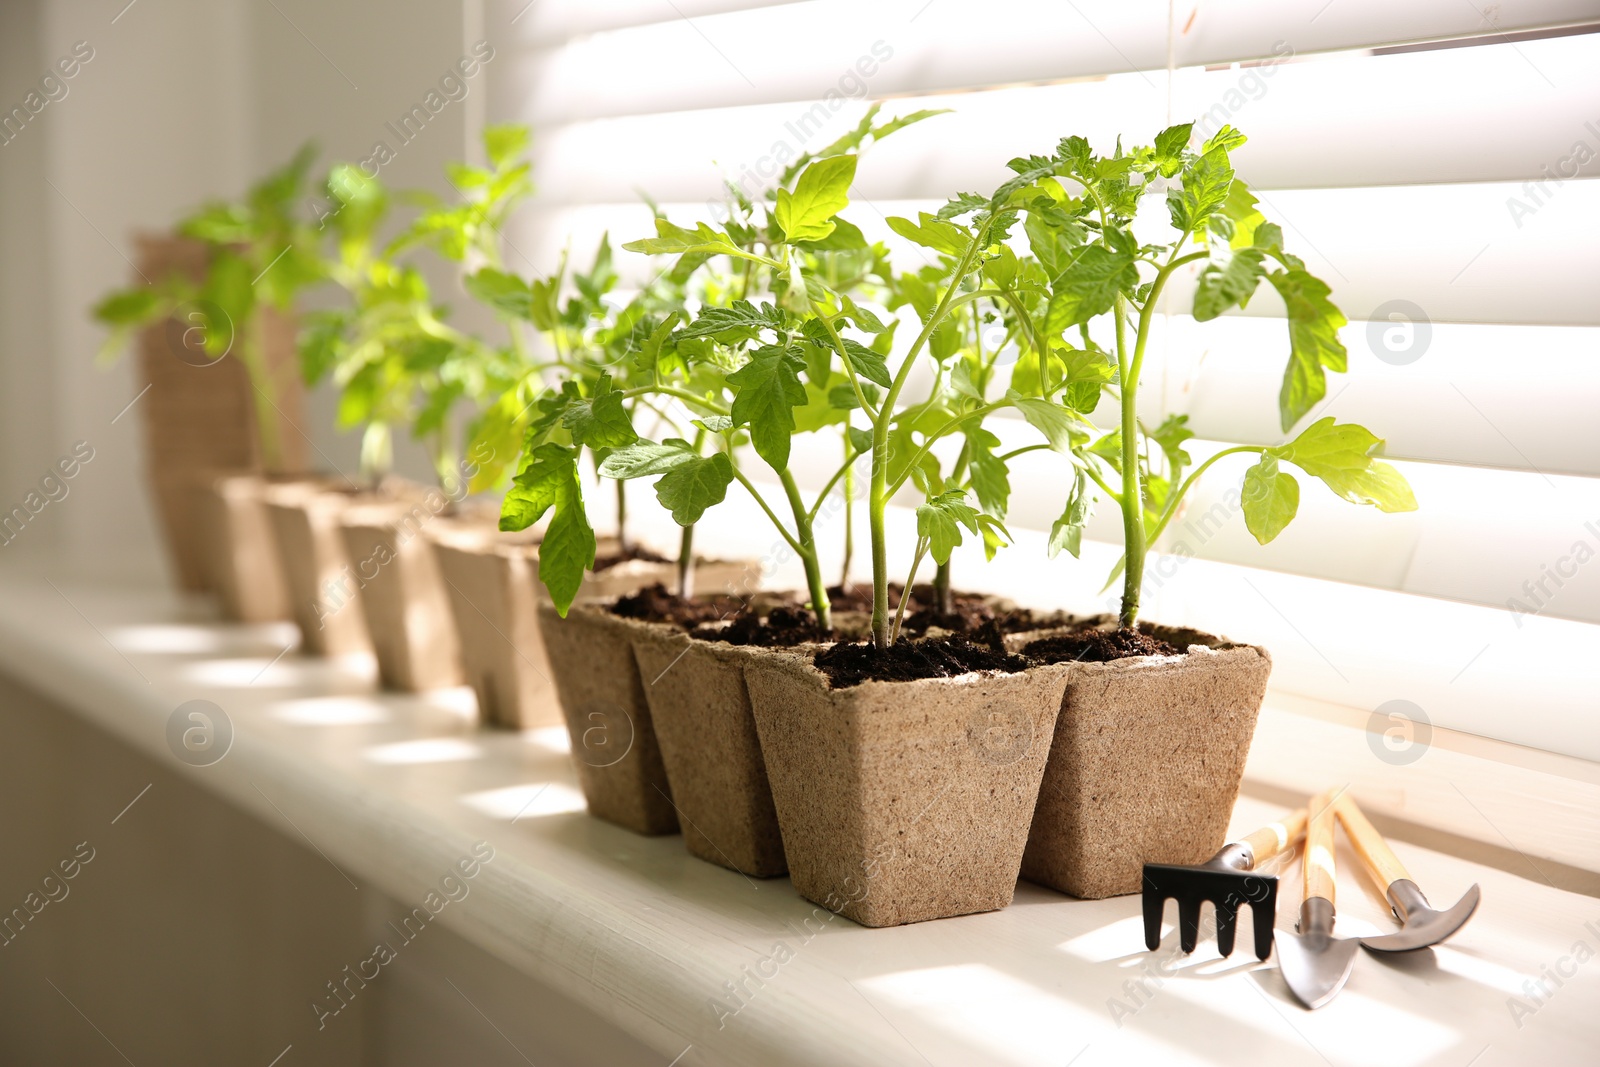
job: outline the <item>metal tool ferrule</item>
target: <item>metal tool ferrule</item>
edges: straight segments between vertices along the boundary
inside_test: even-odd
[[[1232,870],[1248,871],[1254,867],[1255,859],[1253,850],[1247,842],[1230,842],[1214,855],[1207,865]]]
[[[1306,899],[1302,904],[1297,928],[1301,935],[1330,935],[1333,928],[1335,917],[1335,909],[1332,901],[1320,896]]]
[[[1392,883],[1386,891],[1386,896],[1397,919],[1404,923],[1411,914],[1419,910],[1431,910],[1429,903],[1418,885],[1409,879],[1399,879]]]

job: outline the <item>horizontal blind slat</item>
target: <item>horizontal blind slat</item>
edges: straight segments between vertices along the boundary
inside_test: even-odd
[[[850,94],[845,78],[864,79],[874,94],[901,94],[1165,70],[1168,60],[1166,6],[1105,1],[1063,4],[1048,0],[990,0],[979,19],[964,5],[918,1],[866,5],[850,0],[820,0],[669,21],[585,36],[529,56],[538,69],[529,118],[541,124],[606,116],[821,98],[829,89]],[[1173,60],[1180,67],[1255,60],[1279,54],[1285,45],[1302,54],[1460,37],[1483,37],[1595,20],[1596,12],[1587,0],[1531,0],[1497,11],[1490,22],[1469,2],[1346,0],[1330,5],[1321,0],[1235,0],[1180,8]],[[1154,84],[1165,77],[1143,73]]]
[[[1203,137],[1228,122],[1252,138],[1234,157],[1242,177],[1263,189],[1539,180],[1545,174],[1600,177],[1600,35],[1395,55],[1342,57],[1234,69],[1180,71],[1174,86],[1171,115],[1195,122]],[[818,149],[854,125],[867,104],[863,101],[803,102],[613,118],[555,126],[539,134],[537,175],[545,204],[629,199],[639,187],[661,200],[717,200],[727,179],[754,195],[772,183],[784,157]],[[954,111],[899,133],[870,151],[853,193],[867,199],[941,198],[958,189],[991,189],[1009,176],[1004,163],[1018,154],[1051,151],[1059,137],[1073,132],[1110,146],[1117,137],[1146,139],[1167,124],[1167,86],[1120,74],[1107,80],[888,101],[889,113],[944,107]],[[1463,137],[1455,119],[1472,114],[1473,137]],[[1358,144],[1360,151],[1333,151],[1329,146]]]

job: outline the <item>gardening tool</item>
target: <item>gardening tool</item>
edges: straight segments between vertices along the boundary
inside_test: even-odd
[[[1444,911],[1434,909],[1382,836],[1372,825],[1350,795],[1345,795],[1337,802],[1336,813],[1355,849],[1390,904],[1395,917],[1401,922],[1401,929],[1393,933],[1361,938],[1361,943],[1370,950],[1389,952],[1411,951],[1440,943],[1454,934],[1471,918],[1481,899],[1479,885],[1473,884],[1454,906]]]
[[[1334,803],[1340,791],[1328,791],[1311,801],[1304,854],[1304,893],[1297,933],[1278,931],[1276,941],[1280,970],[1291,991],[1307,1008],[1316,1009],[1331,1001],[1348,980],[1360,943],[1359,939],[1333,937],[1335,914]]]
[[[1238,907],[1246,902],[1251,905],[1256,956],[1264,960],[1271,954],[1278,878],[1253,872],[1262,862],[1292,847],[1305,834],[1308,812],[1303,808],[1283,819],[1227,844],[1205,863],[1197,866],[1144,863],[1143,908],[1146,946],[1153,951],[1158,947],[1164,904],[1169,897],[1177,900],[1181,951],[1192,953],[1197,943],[1201,904],[1210,900],[1214,906],[1218,950],[1223,957],[1230,956],[1234,946]]]

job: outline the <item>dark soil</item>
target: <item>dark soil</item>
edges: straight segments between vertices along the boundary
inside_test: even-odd
[[[834,645],[815,656],[814,665],[828,675],[832,688],[847,688],[869,680],[902,681],[956,676],[976,671],[1022,672],[1030,665],[1026,659],[971,642],[961,634],[935,638],[903,639],[881,652],[868,643],[842,643]]]
[[[671,592],[662,583],[656,583],[635,593],[622,597],[611,606],[610,612],[621,617],[661,623],[672,623],[687,631],[704,623],[715,622],[738,615],[745,610],[745,602],[740,598],[723,595],[686,600]]]
[[[1123,627],[1115,631],[1087,630],[1032,642],[1023,649],[1023,654],[1042,663],[1056,663],[1072,661],[1101,662],[1146,655],[1178,655],[1181,651],[1167,642],[1148,633]]]
[[[873,586],[869,583],[853,583],[848,587],[836,585],[826,589],[831,610],[870,613],[873,606]],[[889,583],[888,594],[891,606],[898,604],[903,588],[900,583]]]
[[[820,629],[813,613],[803,607],[781,605],[772,608],[764,618],[751,613],[740,614],[727,626],[703,625],[691,632],[695,638],[712,641],[725,641],[733,645],[770,647],[790,647],[809,642],[831,642],[834,638],[833,632]]]
[[[637,560],[652,563],[663,563],[674,562],[665,557],[640,546],[630,546],[627,550],[598,555],[591,570],[595,573],[599,573],[623,563]]]

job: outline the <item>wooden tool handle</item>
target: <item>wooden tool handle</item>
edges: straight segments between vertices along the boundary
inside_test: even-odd
[[[1242,839],[1242,843],[1250,847],[1254,860],[1254,865],[1259,866],[1268,859],[1292,847],[1297,840],[1304,835],[1308,819],[1308,809],[1302,808],[1282,820],[1261,828]]]
[[[1406,868],[1360,809],[1352,796],[1347,793],[1338,798],[1336,812],[1355,850],[1378,885],[1379,889],[1384,892],[1396,881],[1410,879]]]
[[[1335,802],[1342,790],[1330,790],[1315,797],[1310,801],[1304,857],[1304,899],[1323,897],[1331,903],[1335,901]]]

